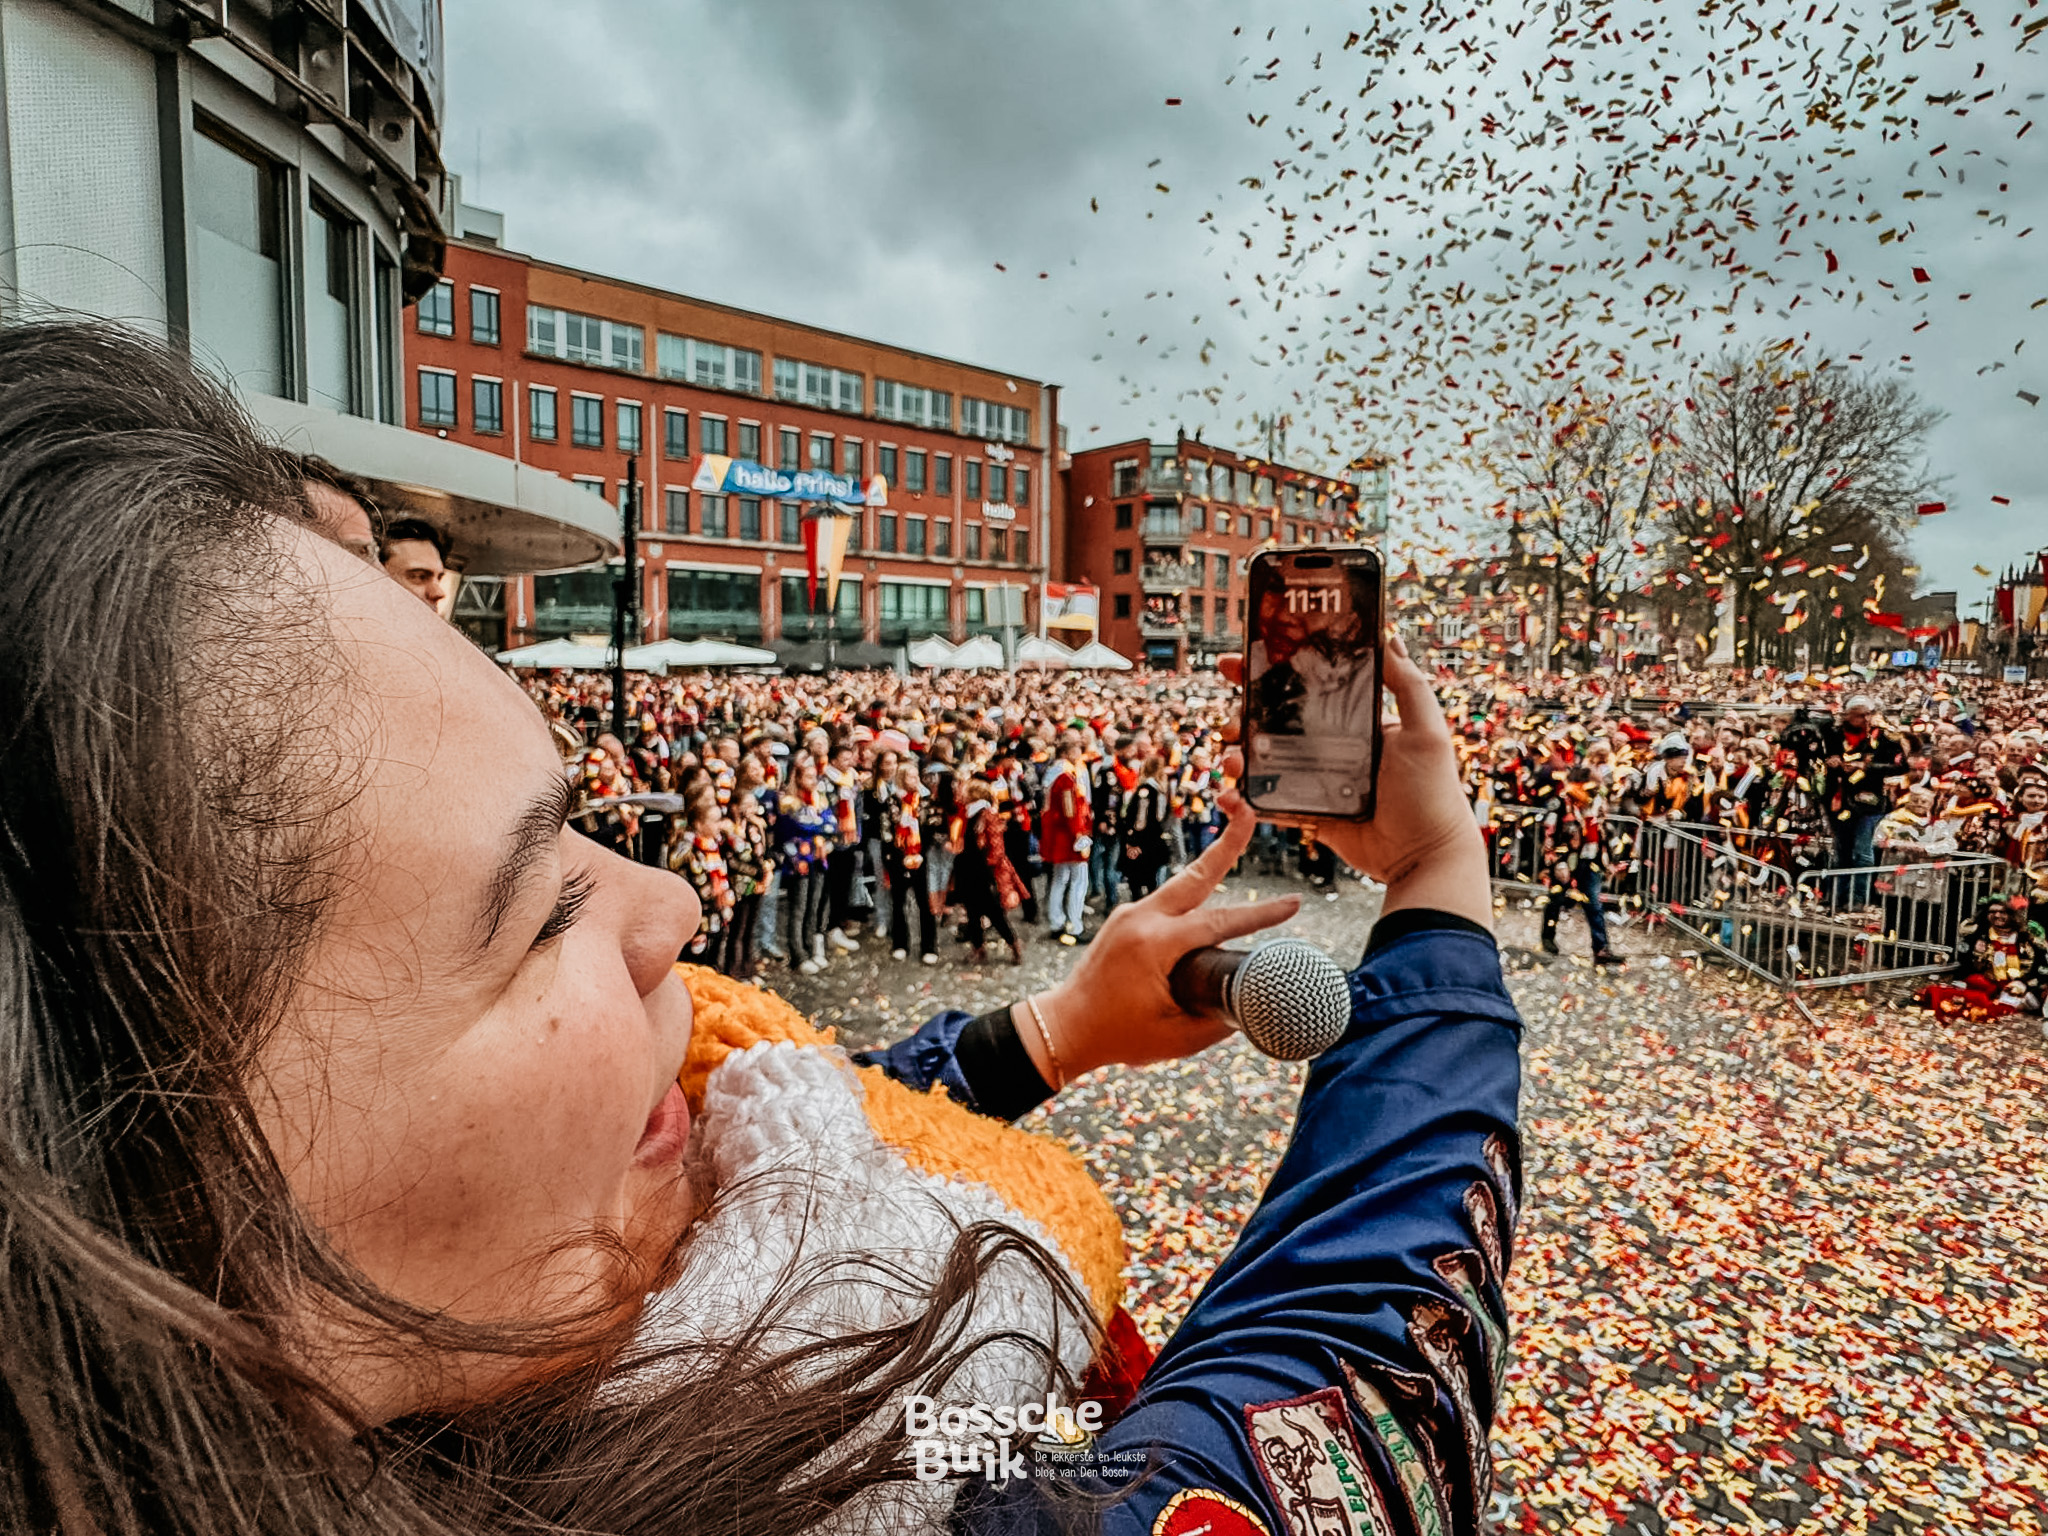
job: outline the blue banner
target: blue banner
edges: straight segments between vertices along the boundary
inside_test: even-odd
[[[826,502],[848,507],[886,506],[888,486],[884,477],[874,476],[864,484],[855,478],[818,470],[778,471],[755,462],[707,454],[699,460],[690,487],[700,493],[754,496],[772,500]]]

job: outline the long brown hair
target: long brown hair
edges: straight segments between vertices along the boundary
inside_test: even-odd
[[[972,1335],[970,1302],[989,1267],[1022,1255],[1078,1315],[1080,1302],[1045,1251],[1005,1228],[967,1228],[909,1323],[769,1354],[774,1308],[726,1341],[653,1363],[628,1359],[630,1321],[600,1331],[587,1318],[483,1329],[415,1310],[342,1263],[297,1208],[253,1115],[244,1080],[320,922],[335,851],[325,839],[352,787],[335,726],[349,682],[327,661],[318,593],[293,591],[278,518],[308,518],[295,466],[262,444],[232,397],[162,347],[106,325],[48,324],[0,329],[0,1075],[0,1532],[215,1534],[720,1530],[786,1536],[875,1486],[908,1476],[898,1435],[850,1435],[901,1391],[932,1392],[989,1340]],[[552,1363],[514,1400],[376,1426],[357,1424],[303,1363],[284,1320],[323,1293],[400,1349],[493,1351]]]

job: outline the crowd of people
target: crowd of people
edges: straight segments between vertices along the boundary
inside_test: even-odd
[[[716,675],[631,679],[625,741],[611,732],[609,678],[538,673],[527,684],[580,764],[579,824],[599,839],[686,875],[707,913],[691,957],[748,980],[776,961],[811,975],[871,942],[897,960],[938,964],[956,940],[977,964],[996,943],[1018,959],[1030,931],[1063,945],[1088,942],[1092,917],[1147,892],[1217,835],[1225,735],[1236,714],[1235,693],[1214,675],[936,674],[845,673],[829,678]],[[1943,940],[1956,948],[1972,1009],[1988,995],[2000,1006],[2040,1007],[2048,945],[2030,911],[2037,886],[2048,903],[2048,691],[1967,677],[1631,680],[1597,674],[1528,681],[1442,667],[1437,677],[1458,734],[1468,792],[1489,839],[1497,877],[1544,888],[1540,946],[1555,954],[1562,916],[1582,913],[1596,964],[1623,964],[1609,930],[1609,907],[1648,899],[1638,827],[1659,823],[1693,829],[1751,873],[1782,872],[1773,888],[1845,925],[1886,920],[1885,865],[1973,854],[2001,861],[1995,906],[1949,913]],[[1267,877],[1291,873],[1327,890],[1349,873],[1311,839],[1264,827],[1249,859]],[[1985,938],[2008,927],[2026,941],[2022,954]]]

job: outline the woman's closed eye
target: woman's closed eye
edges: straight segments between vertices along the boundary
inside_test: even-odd
[[[531,948],[537,950],[559,939],[575,922],[583,906],[594,892],[596,882],[592,876],[585,872],[570,876],[564,882],[555,905],[533,940]]]

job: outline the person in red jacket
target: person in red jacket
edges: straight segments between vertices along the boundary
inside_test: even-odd
[[[1047,904],[1049,931],[1068,947],[1080,942],[1087,889],[1092,820],[1090,791],[1083,777],[1083,743],[1078,733],[1069,729],[1060,736],[1057,758],[1048,771],[1040,836],[1040,857],[1051,870]]]

